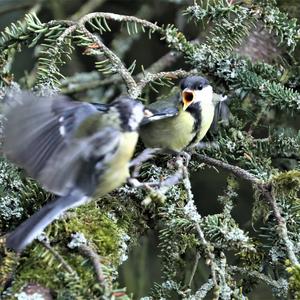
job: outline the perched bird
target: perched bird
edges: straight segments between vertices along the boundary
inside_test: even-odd
[[[140,136],[146,147],[153,148],[161,148],[168,151],[175,152],[179,152],[187,148],[192,147],[200,142],[207,132],[213,122],[215,111],[215,104],[213,100],[213,90],[207,79],[199,76],[191,76],[183,79],[180,83],[180,92],[178,96],[171,99],[154,102],[147,107],[146,113],[148,116],[144,119],[140,128]]]
[[[142,104],[128,97],[120,97],[108,105],[94,105],[87,103],[72,101],[63,96],[53,96],[42,98],[37,97],[30,93],[22,92],[16,104],[8,110],[4,127],[4,152],[10,160],[26,170],[28,175],[37,180],[49,191],[59,196],[53,201],[47,204],[7,236],[6,243],[7,247],[19,252],[23,249],[44,230],[44,228],[65,211],[70,208],[86,203],[94,195],[101,196],[113,190],[123,184],[129,176],[129,162],[134,152],[138,137],[138,128],[144,116],[144,108]]]

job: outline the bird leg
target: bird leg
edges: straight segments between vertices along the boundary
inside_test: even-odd
[[[157,153],[162,149],[158,148],[146,148],[136,157],[129,163],[129,167],[132,168],[131,177],[127,179],[127,184],[135,188],[144,188],[145,190],[152,191],[154,187],[158,187],[160,186],[160,182],[141,182],[136,178],[139,176],[140,170],[142,163],[154,157],[156,153]]]
[[[182,152],[177,154],[176,158],[174,158],[174,169],[176,169],[176,172],[163,180],[152,182],[140,182],[137,178],[133,177],[129,178],[126,182],[131,186],[137,188],[142,188],[148,192],[148,194],[142,202],[143,205],[149,205],[153,200],[158,202],[163,203],[166,197],[165,195],[171,186],[175,185],[183,179],[186,172],[183,170],[186,170],[190,160],[191,156],[188,152]],[[160,150],[161,149],[156,149],[155,153]],[[149,154],[146,152],[147,156]]]
[[[146,148],[136,157],[129,163],[129,168],[133,168],[132,172],[131,173],[131,178],[135,178],[139,176],[139,172],[143,162],[144,162],[154,157],[161,149],[159,148]]]

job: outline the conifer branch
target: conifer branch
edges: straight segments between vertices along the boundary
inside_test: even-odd
[[[299,261],[295,253],[294,245],[292,241],[290,239],[288,235],[288,231],[285,219],[283,218],[281,214],[280,209],[276,201],[272,192],[272,186],[269,184],[260,184],[258,186],[268,203],[271,208],[278,225],[278,234],[284,243],[285,246],[287,250],[287,255],[292,265],[299,266]]]
[[[260,184],[261,182],[253,175],[249,172],[237,166],[234,166],[228,163],[209,157],[208,156],[196,153],[193,153],[193,157],[200,161],[212,166],[221,168],[225,170],[229,171],[238,177],[239,177],[251,182],[253,184]]]
[[[139,24],[147,28],[150,28],[153,32],[158,31],[158,32],[162,32],[162,31],[161,27],[160,27],[154,23],[138,18],[133,16],[129,16],[112,13],[99,12],[95,12],[87,15],[81,18],[78,22],[83,25],[87,22],[93,19],[98,18],[102,18],[119,22],[131,22]]]
[[[138,97],[137,96],[137,85],[135,81],[128,70],[123,64],[117,55],[114,54],[109,48],[105,46],[99,38],[90,32],[82,25],[80,25],[79,28],[91,41],[93,41],[110,61],[114,68],[120,75],[123,79],[127,86],[129,95],[134,98]],[[80,19],[80,23],[84,23],[84,19]]]
[[[275,289],[277,289],[280,284],[275,280],[268,276],[260,272],[256,271],[253,270],[253,271],[246,270],[242,268],[235,266],[228,266],[228,268],[227,268],[229,272],[236,273],[243,275],[250,276],[254,279],[258,279],[262,281]],[[280,291],[284,294],[287,294],[287,290],[283,291]]]
[[[289,260],[290,259],[291,263],[295,265],[299,265],[299,262],[295,253],[294,247],[292,242],[288,236],[288,232],[285,219],[281,215],[280,210],[272,193],[272,187],[267,183],[262,182],[250,173],[243,169],[221,161],[199,154],[194,154],[196,158],[205,163],[209,165],[222,168],[230,172],[239,177],[251,182],[254,186],[258,188],[269,204],[273,212],[278,224],[278,234],[283,241],[287,249],[288,255]]]

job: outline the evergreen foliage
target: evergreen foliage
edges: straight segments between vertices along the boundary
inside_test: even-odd
[[[300,138],[299,123],[300,97],[299,49],[300,29],[298,21],[283,10],[275,0],[255,1],[200,0],[187,7],[186,0],[164,0],[185,9],[179,13],[187,26],[191,26],[202,33],[196,40],[189,40],[183,28],[173,24],[158,24],[138,17],[106,12],[92,12],[96,7],[92,0],[76,12],[76,20],[69,16],[64,20],[42,20],[44,4],[40,3],[21,20],[11,24],[2,31],[0,39],[0,98],[18,88],[32,89],[43,94],[62,92],[87,101],[109,101],[122,91],[149,104],[156,90],[165,96],[175,80],[196,73],[208,77],[217,94],[226,94],[230,100],[231,115],[228,126],[220,121],[217,132],[211,131],[205,141],[212,146],[193,150],[189,163],[182,157],[173,158],[169,155],[160,155],[142,165],[138,179],[143,182],[159,182],[158,187],[133,188],[126,185],[101,199],[71,211],[48,227],[45,233],[18,257],[4,248],[5,235],[52,197],[4,158],[0,159],[0,230],[1,234],[0,267],[1,298],[6,299],[31,299],[25,288],[32,282],[49,289],[54,299],[136,299],[124,288],[118,288],[118,267],[127,259],[129,246],[134,247],[150,227],[158,234],[161,268],[161,276],[152,286],[148,296],[144,295],[143,300],[158,299],[249,299],[259,284],[265,284],[272,295],[279,299],[300,299],[300,198]],[[206,172],[209,167],[226,171],[227,186],[218,199],[221,208],[218,213],[201,216],[195,205],[198,200],[193,195],[189,172]],[[238,49],[259,25],[268,31],[276,42],[281,55],[270,64],[241,55]],[[106,41],[107,34],[114,40],[111,45],[119,44],[124,40],[129,46],[139,42],[141,37],[145,40],[156,38],[170,51],[147,68],[138,64],[133,56],[127,59],[129,49],[116,52]],[[235,212],[242,197],[240,186],[246,182],[251,185],[254,202],[247,221],[255,230],[236,221]],[[34,50],[34,67],[19,80],[14,77],[14,64],[19,54],[29,47]],[[93,71],[82,73],[84,59],[93,63]],[[186,70],[171,70],[181,56]],[[123,35],[117,34],[118,24]],[[209,203],[210,199],[200,199]]]

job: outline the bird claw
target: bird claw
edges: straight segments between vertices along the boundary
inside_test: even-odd
[[[187,152],[183,151],[181,152],[177,155],[176,160],[180,159],[178,158],[183,158],[183,165],[187,167],[190,161],[191,157],[191,155]]]
[[[177,155],[170,160],[168,162],[168,168],[174,169],[178,169],[181,166],[187,167],[191,158],[191,154],[187,153],[189,152],[182,151],[182,152],[177,153]]]

